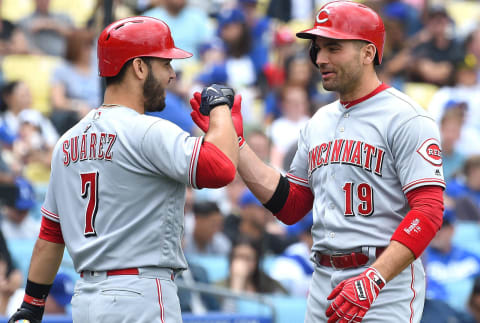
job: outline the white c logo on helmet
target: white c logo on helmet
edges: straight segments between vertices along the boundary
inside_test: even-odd
[[[329,10],[326,8],[321,10],[320,10],[317,15],[316,18],[316,22],[320,24],[325,22],[328,21]],[[322,12],[325,12],[327,17],[320,19],[320,14],[321,16]]]

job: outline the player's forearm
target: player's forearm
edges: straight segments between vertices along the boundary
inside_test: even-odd
[[[65,245],[51,242],[38,238],[33,251],[29,270],[28,279],[33,282],[40,284],[52,284],[59,268],[63,256]]]
[[[270,200],[278,184],[281,173],[264,163],[250,148],[247,143],[245,146],[240,151],[238,170],[239,174],[247,186],[251,191],[259,200],[260,202],[264,203]]]
[[[209,128],[205,136],[204,140],[213,144],[225,154],[229,158],[236,168],[238,164],[239,157],[238,148],[238,141],[231,117],[230,109],[225,105],[214,108],[210,113],[210,121]]]
[[[371,266],[378,270],[383,277],[387,282],[389,281],[399,274],[409,265],[416,259],[412,251],[402,244],[396,241],[391,241],[391,242],[385,251],[381,255]]]

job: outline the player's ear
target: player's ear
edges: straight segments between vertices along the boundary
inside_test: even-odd
[[[143,80],[147,78],[149,72],[148,64],[141,58],[138,57],[133,59],[132,64],[132,70],[135,77],[141,80]]]
[[[367,65],[372,64],[370,63],[374,62],[376,54],[376,46],[371,43],[366,43],[361,49],[361,53],[363,61],[364,64]]]

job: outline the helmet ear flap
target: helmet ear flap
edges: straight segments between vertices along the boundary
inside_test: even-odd
[[[309,54],[311,61],[315,66],[315,67],[319,68],[318,64],[316,63],[317,57],[319,50],[318,45],[317,47],[314,40],[312,40],[310,46],[309,50]]]

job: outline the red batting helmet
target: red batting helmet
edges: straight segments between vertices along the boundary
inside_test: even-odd
[[[122,19],[114,22],[105,28],[99,36],[98,43],[97,54],[99,63],[99,75],[103,77],[109,77],[117,75],[125,63],[132,58],[145,56],[172,59],[190,58],[192,54],[183,50],[176,48],[168,25],[164,22],[155,18],[139,16]]]
[[[325,4],[318,12],[315,17],[315,23],[313,27],[297,33],[296,36],[305,39],[313,39],[318,36],[335,39],[350,39],[363,40],[371,43],[375,45],[377,52],[377,63],[380,64],[382,60],[383,50],[385,38],[385,30],[383,22],[379,15],[374,11],[368,7],[359,3],[348,1],[336,1]]]

